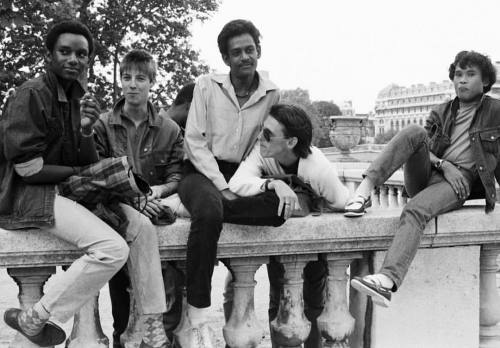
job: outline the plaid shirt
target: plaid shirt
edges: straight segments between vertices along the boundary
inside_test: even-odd
[[[99,202],[104,204],[119,200],[128,200],[148,193],[149,189],[148,184],[137,175],[133,173],[126,157],[121,157],[117,158],[108,158],[87,166],[81,168],[78,174],[70,177],[58,185],[59,193],[64,196],[79,203],[92,210]]]

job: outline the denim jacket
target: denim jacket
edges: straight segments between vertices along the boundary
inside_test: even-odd
[[[499,164],[500,154],[500,100],[483,95],[474,115],[469,132],[469,136],[472,152],[475,159],[475,164],[474,169],[478,176],[482,185],[479,191],[484,191],[484,195],[486,202],[486,212],[491,212],[494,208],[496,199],[495,178],[500,182],[500,168]],[[451,131],[454,123],[459,105],[459,101],[457,97],[453,100],[442,104],[432,111],[426,122],[425,127],[428,133],[430,140],[430,149],[437,157],[441,157],[445,150],[450,144]],[[475,186],[471,189],[474,193]]]
[[[80,138],[80,126],[79,99],[84,93],[83,89],[79,83],[74,83],[67,96],[54,73],[48,72],[26,82],[17,89],[14,96],[9,100],[7,108],[0,118],[0,227],[8,229],[37,228],[52,226],[54,222],[53,209],[55,193],[55,186],[50,184],[28,184],[15,172],[14,164],[23,163],[38,157],[42,157],[45,164],[78,166],[78,154]]]
[[[138,159],[130,158],[130,152],[136,152],[128,148],[127,130],[122,121],[121,114],[125,98],[121,98],[111,110],[101,115],[100,119],[94,125],[96,145],[100,158],[128,156],[136,171],[140,168],[139,174],[151,185],[158,185],[181,181],[181,169],[183,158],[183,138],[179,126],[170,118],[157,114],[152,104],[148,103],[149,124],[148,129],[142,138],[137,140],[134,146],[138,147],[140,152]]]

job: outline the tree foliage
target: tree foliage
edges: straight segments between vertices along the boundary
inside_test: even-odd
[[[98,98],[108,107],[119,95],[119,61],[127,51],[133,48],[143,48],[151,52],[157,60],[159,71],[158,81],[152,95],[153,100],[161,104],[167,103],[173,99],[179,87],[194,80],[199,75],[208,71],[208,66],[199,61],[198,53],[191,47],[189,26],[195,20],[204,20],[218,8],[218,0],[65,0],[61,1],[49,0],[32,1],[28,0],[0,0],[0,91],[5,94],[8,89],[19,85],[43,70],[45,53],[44,38],[49,27],[59,20],[75,18],[86,24],[93,34],[95,41],[95,56],[89,66],[89,85]]]
[[[389,129],[389,130],[381,134],[377,134],[374,139],[374,143],[377,144],[385,144],[389,142],[395,135],[398,132],[394,129]]]
[[[313,100],[312,105],[320,117],[337,116],[342,114],[340,109],[336,104],[331,101],[314,101]]]
[[[330,125],[330,121],[328,117],[333,114],[328,114],[332,111],[338,110],[338,114],[340,114],[340,109],[333,102],[317,101],[310,101],[309,91],[299,88],[292,90],[281,90],[281,102],[300,106],[305,110],[310,117],[313,125],[313,145],[320,147],[328,147],[332,146],[329,137]]]

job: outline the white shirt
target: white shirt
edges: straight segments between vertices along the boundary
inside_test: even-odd
[[[327,202],[330,208],[337,209],[343,209],[349,197],[349,191],[340,181],[335,165],[327,159],[323,152],[312,145],[311,149],[312,153],[306,158],[300,158],[299,161],[297,176],[303,181],[311,186],[315,193],[324,198]],[[230,190],[241,196],[252,196],[261,192],[261,188],[265,181],[261,176],[268,175],[275,175],[286,174],[279,163],[273,158],[263,158],[260,153],[259,143],[257,143],[250,154],[241,164],[229,183]]]
[[[258,73],[259,79],[258,88],[244,105],[240,108],[229,74],[211,74],[200,77],[195,86],[191,105],[186,125],[184,148],[187,157],[196,168],[200,172],[209,178],[219,190],[227,189],[228,185],[217,165],[216,159],[235,163],[239,163],[248,155],[254,144],[271,107],[279,101],[279,92],[275,84],[268,80],[263,73]]]

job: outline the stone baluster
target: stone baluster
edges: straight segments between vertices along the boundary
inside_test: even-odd
[[[284,267],[284,273],[282,281],[282,287],[280,295],[280,302],[277,317],[270,323],[271,335],[272,339],[278,346],[293,347],[300,347],[309,335],[311,328],[311,324],[304,314],[303,291],[303,285],[302,272],[307,262],[318,258],[316,255],[285,255],[276,257],[276,261],[282,263]]]
[[[380,190],[381,189],[377,188],[373,190],[372,189],[371,196],[372,206],[374,209],[379,208],[380,208]]]
[[[231,314],[229,319],[223,329],[223,335],[228,346],[232,348],[250,348],[257,347],[262,339],[264,330],[259,323],[255,314],[254,305],[254,291],[256,283],[254,276],[258,268],[263,264],[268,262],[268,257],[255,257],[251,258],[231,258],[230,264],[234,277],[233,282],[234,294]]]
[[[396,186],[395,187],[391,185],[387,185],[388,197],[388,204],[389,208],[394,208],[398,207]]]
[[[379,187],[380,191],[380,207],[382,208],[386,208],[389,206],[388,201],[388,195],[387,190],[388,190],[387,186],[383,185]]]
[[[480,264],[480,348],[487,348],[500,347],[500,328],[498,324],[500,321],[500,298],[498,292],[496,277],[498,269],[497,259],[500,252],[500,244],[498,245],[483,245],[481,249]]]
[[[403,207],[406,203],[406,198],[403,194],[404,189],[403,188],[402,186],[396,186],[397,194],[397,199],[398,205],[399,207]]]
[[[108,348],[109,344],[109,339],[103,333],[100,321],[98,299],[100,298],[98,293],[94,298],[90,300],[75,314],[74,319],[72,332],[66,343],[66,348]]]
[[[356,182],[352,181],[347,181],[345,184],[351,195],[352,194],[355,192],[356,188]]]
[[[40,300],[43,295],[43,286],[50,276],[56,272],[55,267],[35,267],[31,268],[8,268],[8,273],[14,280],[18,286],[19,290],[18,297],[21,309],[26,309],[31,307]],[[19,333],[17,333],[9,346],[11,348],[36,348],[39,346],[32,343]]]
[[[358,253],[351,253],[335,254],[334,253],[322,255],[323,259],[327,262],[329,271],[325,306],[322,313],[317,319],[318,327],[323,337],[325,338],[324,347],[348,348],[348,338],[354,330],[355,321],[348,309],[347,292],[347,286],[349,279],[347,272],[347,268],[353,260],[363,257]]]

